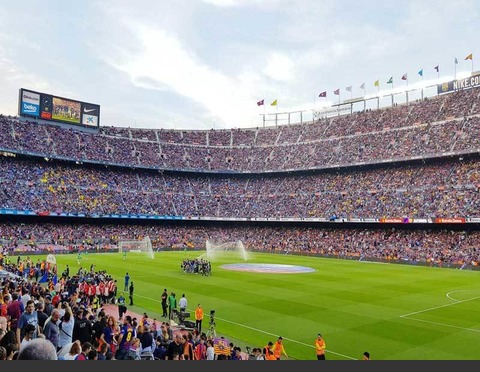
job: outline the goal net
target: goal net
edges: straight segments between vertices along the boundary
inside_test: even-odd
[[[245,248],[242,242],[239,240],[232,242],[220,243],[222,244],[215,243],[207,239],[206,244],[206,258],[210,260],[214,260],[216,258],[220,256],[224,256],[226,252],[234,252],[234,255],[241,257],[244,261],[248,261],[248,253]]]
[[[154,254],[151,242],[148,236],[140,240],[123,240],[119,241],[118,246],[120,253],[128,252],[145,253],[149,258],[154,259]]]

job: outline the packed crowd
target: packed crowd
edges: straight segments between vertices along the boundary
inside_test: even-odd
[[[0,209],[30,210],[37,212],[76,213],[104,215],[137,215],[190,217],[295,219],[314,218],[374,218],[391,217],[404,218],[462,218],[480,217],[480,200],[477,196],[480,185],[480,162],[476,159],[439,161],[434,164],[401,165],[358,170],[335,170],[307,175],[221,177],[181,174],[167,174],[143,170],[107,169],[24,159],[0,157]]]
[[[66,158],[77,161],[88,161],[163,169],[248,172],[270,172],[286,170],[320,168],[369,162],[380,162],[390,159],[423,156],[427,157],[448,152],[476,152],[479,144],[480,124],[479,88],[474,88],[384,109],[360,111],[349,115],[322,119],[307,123],[265,128],[199,131],[153,130],[113,127],[102,127],[100,133],[88,132],[52,125],[40,125],[29,122],[19,122],[16,118],[0,116],[0,148],[21,152],[34,153],[42,156]]]
[[[221,242],[230,242],[241,241],[247,251],[261,251],[279,254],[317,255],[343,259],[368,260],[472,269],[477,269],[480,261],[480,233],[474,230],[468,231],[455,230],[382,228],[377,229],[363,228],[305,227],[254,227],[250,226],[223,227],[147,225],[79,224],[24,223],[5,223],[0,225],[0,241],[4,249],[12,255],[19,254],[31,254],[48,251],[60,253],[60,249],[70,252],[97,251],[118,251],[117,244],[124,237],[141,239],[145,236],[149,236],[154,250],[177,250],[181,249],[206,250],[206,240]]]
[[[10,263],[8,256],[0,255],[0,266],[15,275],[0,280],[0,360],[169,360],[273,360],[280,359],[282,350],[270,345],[263,351],[257,352],[257,348],[250,353],[244,353],[241,348],[215,332],[202,332],[203,310],[199,303],[195,311],[195,324],[193,328],[180,327],[164,309],[165,320],[160,322],[144,313],[141,318],[126,314],[123,293],[117,294],[117,282],[105,271],[96,271],[93,264],[88,271],[80,267],[77,273],[70,275],[68,265],[58,280],[50,280],[44,285],[32,276],[24,275],[28,268],[34,268],[57,277],[57,266],[44,261],[35,262],[28,256]],[[187,307],[185,294],[176,304],[174,292],[168,298],[169,313],[181,314]],[[214,311],[210,311],[210,327],[214,322]],[[166,288],[162,297],[168,297]],[[118,317],[114,309],[118,304]]]

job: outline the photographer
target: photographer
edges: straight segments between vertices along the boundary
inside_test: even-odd
[[[74,319],[71,307],[67,301],[61,302],[61,309],[65,311],[64,315],[60,318],[59,327],[59,334],[58,347],[62,347],[68,344],[72,343],[72,339],[74,324]]]

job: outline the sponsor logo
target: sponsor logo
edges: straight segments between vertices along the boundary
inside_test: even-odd
[[[83,115],[82,120],[82,124],[90,126],[98,126],[98,117],[93,115]]]
[[[46,119],[51,119],[52,117],[52,113],[48,112],[41,112],[41,118]]]
[[[378,221],[381,223],[408,223],[410,222],[409,218],[382,218]]]
[[[39,111],[39,106],[30,103],[22,102],[22,113],[27,114],[33,115],[37,115]]]
[[[88,113],[96,111],[96,108],[90,109],[84,108],[84,112],[87,113]]]
[[[435,223],[457,223],[462,224],[466,222],[466,219],[464,218],[436,218],[435,221]]]
[[[27,91],[23,91],[22,94],[22,102],[24,103],[28,103],[36,105],[39,105],[40,101],[40,95],[32,92]]]

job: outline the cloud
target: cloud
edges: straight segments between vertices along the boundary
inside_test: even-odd
[[[203,0],[204,3],[218,7],[222,8],[237,7],[255,7],[269,9],[281,7],[284,3],[288,3],[289,0]]]
[[[228,7],[237,6],[241,5],[242,1],[240,0],[203,0],[205,3],[211,5],[219,7]]]
[[[294,73],[295,65],[291,58],[284,53],[278,52],[273,52],[267,59],[267,64],[264,70],[265,75],[269,77],[274,80],[283,81],[287,82],[294,79]]]
[[[8,35],[0,34],[0,81],[2,88],[0,91],[0,113],[7,115],[18,115],[18,96],[20,88],[33,88],[40,91],[48,91],[51,87],[50,83],[45,79],[40,77],[24,68],[19,63],[15,62],[9,51],[14,42]]]
[[[168,92],[188,98],[204,110],[204,117],[211,118],[226,125],[234,126],[243,121],[249,123],[252,113],[252,108],[257,109],[255,104],[257,97],[252,97],[251,82],[257,78],[248,74],[240,76],[228,76],[203,62],[188,47],[184,45],[172,34],[158,28],[151,28],[136,24],[133,28],[130,24],[129,29],[138,40],[137,49],[134,53],[123,54],[119,56],[111,56],[106,58],[107,62],[117,69],[127,74],[130,78],[133,85],[141,88]],[[290,65],[287,60],[280,58],[272,63],[272,68],[285,70]]]
[[[16,111],[18,90],[20,86],[102,104],[103,125],[131,125],[134,115],[142,125],[192,129],[211,128],[249,127],[261,124],[261,114],[294,111],[318,105],[318,93],[340,88],[343,100],[344,87],[352,85],[354,97],[361,83],[366,82],[367,94],[374,92],[373,81],[380,78],[382,82],[394,75],[396,83],[403,73],[409,72],[410,86],[421,80],[416,74],[420,68],[425,68],[425,81],[437,77],[433,67],[439,63],[442,76],[453,75],[453,57],[458,57],[457,75],[472,66],[461,59],[469,53],[479,54],[475,47],[476,21],[479,16],[478,2],[473,0],[446,1],[438,0],[387,2],[380,3],[370,0],[360,3],[352,1],[274,0],[178,0],[173,7],[169,2],[117,0],[114,6],[107,2],[91,2],[73,5],[68,11],[48,4],[40,5],[31,0],[15,5],[1,7],[0,40],[0,104],[9,106],[8,112]],[[256,102],[262,99],[269,103],[275,99],[280,103],[277,107],[257,107]],[[25,15],[24,8],[35,10]],[[69,33],[61,32],[69,24]]]

